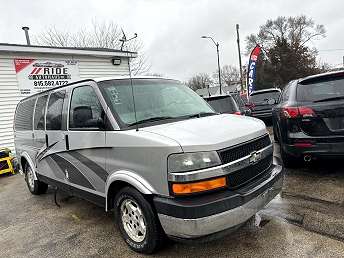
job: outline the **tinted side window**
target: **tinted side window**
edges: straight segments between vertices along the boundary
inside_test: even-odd
[[[44,130],[44,123],[45,111],[47,99],[48,96],[46,95],[39,97],[36,104],[34,119],[34,129],[37,130]]]
[[[102,119],[104,119],[105,114],[102,108],[97,96],[92,87],[88,86],[76,87],[78,88],[73,89],[72,97],[70,106],[69,121],[69,129],[85,129],[94,130],[94,129],[98,130],[99,126],[98,122]]]
[[[62,128],[62,111],[65,94],[65,90],[55,92],[51,94],[49,99],[47,112],[46,119],[46,129],[49,130],[61,130]]]
[[[33,114],[36,98],[33,98],[19,103],[16,111],[15,120],[15,130],[19,131],[32,130],[33,128]]]

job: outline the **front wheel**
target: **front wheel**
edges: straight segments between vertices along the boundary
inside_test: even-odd
[[[125,187],[115,196],[115,217],[122,236],[130,248],[136,252],[149,254],[154,252],[162,245],[164,238],[164,234],[157,217],[148,201],[135,189],[131,187]]]
[[[35,180],[34,177],[34,173],[30,165],[27,163],[25,166],[24,173],[25,171],[25,180],[29,189],[30,192],[35,195],[45,194],[48,188],[48,185],[38,180]]]

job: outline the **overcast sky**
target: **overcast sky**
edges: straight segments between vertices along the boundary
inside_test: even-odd
[[[238,59],[235,29],[235,24],[239,23],[240,27],[242,50],[245,49],[245,36],[258,31],[260,25],[264,24],[267,19],[273,19],[280,15],[287,16],[293,16],[304,14],[314,19],[316,23],[324,24],[327,31],[327,37],[319,41],[310,43],[319,49],[319,59],[324,62],[337,65],[343,62],[344,50],[337,51],[333,49],[344,49],[344,36],[343,32],[344,22],[344,1],[340,0],[325,1],[291,0],[286,1],[278,0],[271,1],[219,0],[98,0],[59,0],[55,1],[37,0],[32,1],[12,0],[1,0],[0,11],[0,42],[25,44],[25,37],[21,29],[23,25],[30,27],[30,32],[32,36],[41,32],[47,27],[54,26],[59,29],[72,30],[90,24],[95,18],[99,21],[113,21],[123,27],[128,34],[136,32],[144,43],[152,67],[151,72],[159,73],[182,80],[186,80],[195,73],[204,72],[211,73],[216,70],[216,50],[212,42],[199,38],[203,35],[213,36],[220,44],[220,53],[221,65],[227,64],[238,65]],[[245,64],[247,58],[243,56]]]

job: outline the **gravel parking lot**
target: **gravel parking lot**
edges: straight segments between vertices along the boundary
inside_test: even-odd
[[[234,233],[222,239],[202,245],[186,245],[178,243],[172,243],[152,257],[232,257],[236,256],[247,257],[344,257],[344,171],[340,161],[319,161],[302,168],[293,170],[288,170],[283,192],[276,198],[257,216],[255,224],[246,225]],[[122,240],[118,231],[113,222],[113,214],[105,212],[100,208],[80,199],[58,194],[59,208],[54,204],[53,191],[49,189],[48,194],[40,196],[34,196],[30,194],[21,175],[0,177],[0,243],[1,257],[142,257],[129,249]],[[278,145],[275,150],[278,157]]]

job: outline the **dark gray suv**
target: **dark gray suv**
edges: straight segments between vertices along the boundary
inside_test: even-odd
[[[273,107],[277,104],[281,93],[281,90],[277,88],[272,88],[274,89],[267,89],[255,91],[250,94],[249,101],[248,105],[252,112],[251,115],[254,117],[262,119],[266,118],[267,119],[271,119],[272,115],[272,111]]]

